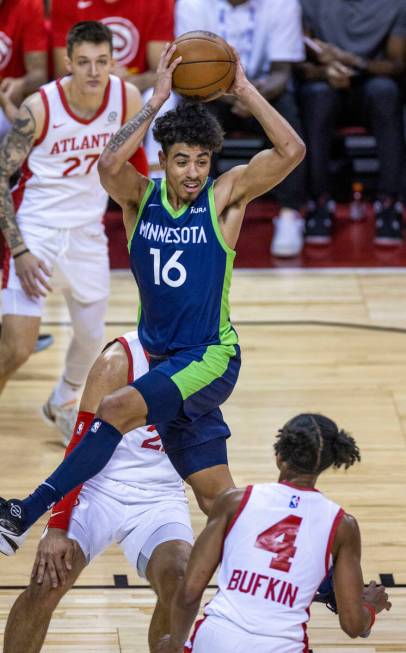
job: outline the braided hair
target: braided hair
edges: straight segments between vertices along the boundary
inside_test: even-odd
[[[321,414],[299,414],[291,420],[278,432],[277,440],[274,445],[275,453],[292,469],[299,472],[310,474],[318,474],[331,466],[338,468],[342,466],[346,469],[361,459],[359,449],[354,439],[343,430],[339,430],[335,422]]]

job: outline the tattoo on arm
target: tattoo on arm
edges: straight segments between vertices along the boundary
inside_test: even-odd
[[[153,116],[159,111],[153,108],[149,102],[141,109],[142,110],[131,119],[112,137],[107,146],[110,151],[114,152],[118,151],[123,144],[147,121],[153,118]]]
[[[27,105],[23,105],[20,110],[11,131],[7,134],[0,148],[0,229],[4,236],[9,247],[12,251],[25,245],[16,220],[13,202],[10,191],[9,184],[10,177],[17,171],[29,153],[31,149],[35,134],[35,119],[30,109]]]

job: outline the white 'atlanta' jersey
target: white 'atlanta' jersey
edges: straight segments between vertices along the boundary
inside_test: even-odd
[[[18,221],[21,227],[40,226],[58,229],[79,227],[102,220],[106,208],[108,196],[101,185],[97,169],[97,160],[112,136],[124,122],[126,111],[126,92],[124,83],[118,78],[111,75],[100,108],[92,118],[87,120],[74,114],[67,101],[64,90],[64,86],[68,77],[51,82],[40,88],[40,92],[45,110],[45,122],[43,131],[40,137],[34,144],[22,168],[22,174],[17,186],[13,191]]]
[[[185,496],[183,481],[173,467],[168,457],[164,452],[160,438],[154,426],[145,426],[133,430],[125,434],[110,460],[100,473],[85,483],[122,501],[122,494],[119,487],[123,485],[146,491],[151,495],[162,494],[166,496],[170,493],[180,498]],[[139,340],[137,330],[126,334],[117,339],[125,348],[129,364],[128,383],[132,382],[149,371],[149,366],[142,346]]]
[[[226,625],[242,629],[256,635],[269,636],[269,653],[302,653],[307,651],[306,623],[309,618],[309,608],[313,598],[331,563],[331,549],[337,527],[344,513],[338,505],[329,500],[316,490],[300,488],[287,483],[271,483],[247,487],[240,506],[229,527],[225,538],[221,565],[218,578],[219,591],[205,609],[205,614]]]

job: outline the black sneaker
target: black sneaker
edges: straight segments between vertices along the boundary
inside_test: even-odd
[[[403,211],[402,203],[389,200],[387,201],[378,201],[374,203],[374,207],[376,223],[374,243],[379,245],[388,246],[400,245],[402,241]]]
[[[14,555],[23,543],[29,530],[23,529],[24,517],[24,509],[21,503],[18,499],[5,500],[0,497],[0,552],[8,556]]]
[[[309,203],[305,221],[305,243],[322,245],[331,243],[332,231],[332,220],[335,208],[335,204],[332,200],[326,203],[317,205],[313,202]]]

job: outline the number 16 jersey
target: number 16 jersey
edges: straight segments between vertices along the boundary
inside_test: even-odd
[[[213,179],[208,178],[198,197],[191,203],[176,211],[170,205],[167,196],[166,180],[151,180],[139,209],[136,225],[129,246],[131,268],[138,285],[141,301],[138,324],[138,331],[141,342],[149,353],[159,355],[169,354],[179,350],[203,346],[237,344],[238,338],[229,320],[229,297],[232,269],[235,253],[225,242],[221,232],[215,208]]]
[[[315,490],[294,486],[288,483],[272,483],[247,487],[239,508],[228,528],[224,543],[222,560],[218,578],[219,591],[205,609],[205,613],[213,623],[243,630],[252,634],[269,637],[269,653],[303,653],[307,651],[306,623],[309,618],[309,607],[318,588],[332,563],[331,552],[336,530],[344,513],[340,507]]]

